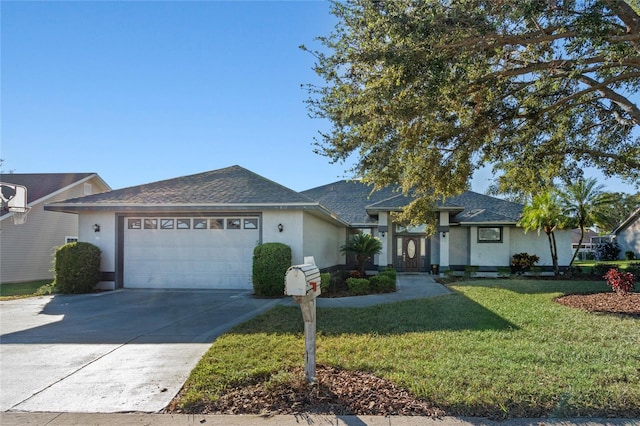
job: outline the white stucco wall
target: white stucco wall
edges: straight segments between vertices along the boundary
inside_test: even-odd
[[[303,252],[304,256],[314,256],[316,264],[319,268],[323,268],[333,266],[344,263],[344,257],[339,250],[340,246],[345,243],[346,237],[346,228],[337,226],[321,219],[308,213],[304,213],[303,218]]]
[[[540,257],[540,260],[536,266],[553,266],[550,251],[547,235],[542,231],[539,236],[536,231],[530,231],[525,234],[522,228],[512,228],[510,241],[511,247],[510,254],[525,252],[529,254],[534,254]],[[565,266],[569,264],[572,255],[571,246],[571,231],[556,231],[555,235],[558,254],[558,265]]]
[[[101,271],[106,272],[115,272],[116,256],[115,258],[116,238],[116,218],[114,212],[94,213],[82,213],[78,215],[78,237],[79,241],[91,243],[101,249]],[[100,226],[100,232],[95,232],[93,228],[96,223]]]
[[[637,259],[640,254],[640,219],[637,219],[617,234],[617,241],[621,251],[619,255],[620,259],[625,259],[625,252],[630,251],[634,252]]]
[[[502,242],[492,243],[478,243],[478,227],[472,226],[470,229],[469,239],[470,251],[470,265],[487,266],[506,266],[510,264],[511,248],[510,246],[511,228],[506,226],[503,227]]]
[[[279,210],[277,211],[266,211],[263,213],[262,234],[262,243],[273,242],[277,242],[285,244],[291,247],[292,253],[292,264],[299,264],[303,262],[304,252],[303,238],[304,236],[304,223],[302,211]],[[283,224],[283,231],[279,233],[278,224]]]
[[[450,245],[450,265],[467,265],[469,261],[469,239],[468,235],[469,231],[469,227],[450,227],[449,237],[452,242]]]

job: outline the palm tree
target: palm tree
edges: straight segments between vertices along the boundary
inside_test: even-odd
[[[541,230],[544,231],[548,238],[552,261],[555,276],[559,275],[557,247],[554,231],[563,227],[565,219],[563,215],[558,196],[554,191],[547,191],[534,196],[529,204],[525,205],[520,219],[518,225],[524,228],[525,233],[531,230],[536,230],[539,235]]]
[[[341,253],[351,253],[355,254],[358,265],[358,271],[361,277],[365,277],[365,263],[373,256],[380,253],[382,250],[382,242],[377,238],[373,237],[369,234],[365,234],[361,232],[352,236],[347,243],[340,248]]]
[[[589,178],[587,179],[581,179],[574,183],[566,186],[560,194],[560,198],[563,214],[572,220],[572,225],[577,226],[580,230],[580,238],[579,243],[568,266],[572,265],[579,251],[584,238],[585,229],[594,224],[601,218],[601,213],[604,206],[608,204],[609,200],[603,190],[605,186],[598,184],[596,178]]]

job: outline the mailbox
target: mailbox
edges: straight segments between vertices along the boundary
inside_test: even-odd
[[[312,263],[304,263],[306,264],[295,265],[288,268],[285,277],[285,295],[296,296],[304,296],[311,295],[316,298],[321,293],[320,284],[320,272],[316,265]]]

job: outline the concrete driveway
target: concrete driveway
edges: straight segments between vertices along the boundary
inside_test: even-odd
[[[120,290],[112,292],[73,296],[51,296],[0,302],[0,411],[105,412],[157,412],[163,409],[179,391],[190,372],[210,346],[214,339],[234,325],[250,318],[280,302],[280,300],[255,299],[246,291],[222,290],[199,291],[141,290]]]

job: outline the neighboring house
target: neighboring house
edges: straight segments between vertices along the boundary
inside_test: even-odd
[[[78,220],[76,216],[60,213],[44,212],[45,204],[76,197],[107,191],[111,189],[96,173],[48,173],[32,174],[10,173],[0,175],[0,182],[27,187],[27,205],[30,209],[23,224],[14,224],[14,214],[3,208],[0,217],[0,282],[20,282],[52,278],[53,255],[56,247],[78,238]]]
[[[374,259],[374,267],[394,266],[401,271],[429,271],[434,263],[442,269],[464,269],[464,265],[478,265],[482,270],[495,271],[498,266],[509,266],[511,254],[525,252],[540,256],[542,265],[551,265],[546,236],[533,232],[525,234],[515,226],[522,209],[521,205],[471,192],[452,198],[437,206],[439,223],[438,235],[426,236],[423,227],[402,227],[392,222],[390,213],[400,210],[409,200],[402,195],[389,189],[371,193],[371,188],[357,181],[342,181],[298,193],[238,166],[48,204],[46,210],[78,214],[78,235],[80,240],[96,244],[102,251],[102,288],[251,288],[252,254],[256,244],[279,241],[292,247],[293,264],[302,263],[304,256],[314,256],[317,265],[325,270],[343,266],[347,259],[339,250],[350,234],[361,230],[383,239],[383,252]],[[570,257],[570,232],[557,234],[558,246],[568,248],[560,254],[560,264],[568,264]]]
[[[621,250],[620,255],[620,259],[625,259],[625,254],[628,250],[634,252],[636,260],[640,257],[640,207],[639,207],[613,231],[613,233]]]
[[[590,229],[585,229],[582,241],[578,254],[576,259],[583,260],[593,259],[595,248],[597,244],[593,242],[593,238],[598,238],[598,233],[597,233]],[[580,240],[581,233],[580,229],[573,229],[571,235],[572,233],[571,249],[573,253],[578,247]]]

